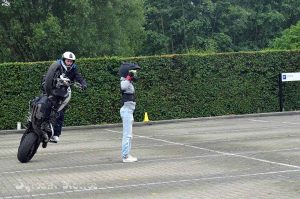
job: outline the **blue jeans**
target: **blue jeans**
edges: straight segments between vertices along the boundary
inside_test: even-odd
[[[62,110],[57,113],[58,114],[56,120],[56,122],[53,128],[54,128],[54,136],[58,136],[58,138],[61,134],[63,124],[64,120],[64,115],[65,109]]]
[[[126,106],[123,106],[120,110],[120,114],[122,119],[123,127],[122,146],[122,158],[126,158],[129,153],[130,155],[132,136],[132,127],[134,119],[133,116],[134,109],[131,108]]]

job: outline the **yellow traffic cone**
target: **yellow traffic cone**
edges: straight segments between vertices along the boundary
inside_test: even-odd
[[[148,113],[146,112],[145,111],[143,123],[144,122],[146,123],[149,122]]]

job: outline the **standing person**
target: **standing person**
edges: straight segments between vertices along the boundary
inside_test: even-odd
[[[46,75],[43,82],[42,87],[43,93],[48,95],[49,96],[54,96],[55,99],[53,104],[58,103],[59,103],[57,99],[58,99],[65,96],[68,91],[61,91],[57,82],[57,78],[61,76],[68,78],[71,82],[75,81],[77,82],[81,85],[81,89],[84,90],[87,88],[87,84],[85,80],[79,72],[78,73],[77,67],[75,63],[76,58],[74,54],[72,52],[66,51],[68,52],[63,53],[61,59],[60,59],[55,62],[50,66]],[[61,132],[64,120],[64,115],[66,108],[65,106],[62,110],[58,110],[54,127],[54,134],[50,139],[51,142],[55,142],[56,144],[59,140],[59,136],[61,135]]]
[[[133,83],[137,78],[137,70],[141,68],[136,64],[132,63],[123,63],[120,68],[119,71],[120,77],[120,82],[122,98],[122,106],[120,110],[120,114],[122,119],[123,128],[122,145],[122,161],[125,162],[136,162],[137,158],[132,156],[130,153],[131,149],[132,135],[132,128],[134,119],[133,116],[136,104],[135,99],[135,91]]]

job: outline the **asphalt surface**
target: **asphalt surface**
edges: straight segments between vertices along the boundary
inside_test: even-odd
[[[223,117],[155,123],[151,125],[141,124],[134,126],[134,134],[132,154],[138,157],[139,161],[135,163],[122,163],[120,158],[121,144],[121,126],[86,127],[65,129],[58,144],[51,143],[46,149],[40,148],[37,153],[29,163],[23,164],[17,161],[16,156],[21,134],[7,131],[0,133],[0,199],[19,198],[144,198],[203,198],[208,199],[245,198],[300,199],[300,113],[295,114],[255,115],[239,117]]]

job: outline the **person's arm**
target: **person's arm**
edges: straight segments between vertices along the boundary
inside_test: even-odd
[[[133,89],[130,89],[131,84],[130,81],[126,80],[122,80],[124,81],[121,81],[121,90],[125,93],[133,93],[132,90]]]
[[[86,89],[87,88],[87,84],[86,81],[80,73],[76,70],[75,71],[75,79],[74,77],[75,81],[76,81],[80,83],[82,87],[82,89]]]

